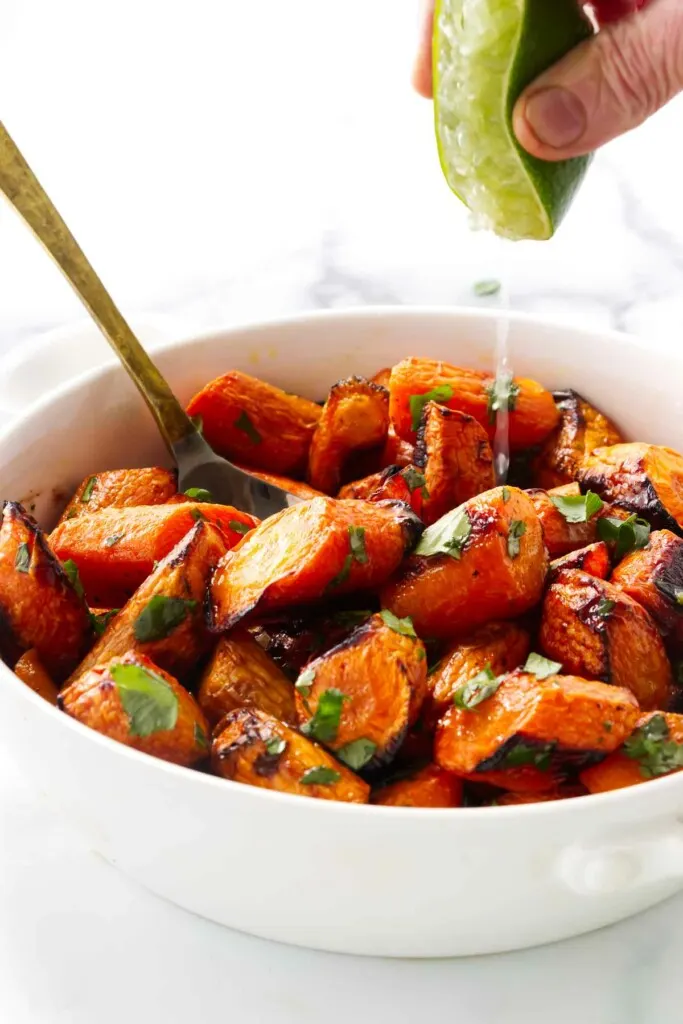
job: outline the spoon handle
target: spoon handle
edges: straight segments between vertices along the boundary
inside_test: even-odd
[[[119,311],[66,225],[5,128],[0,121],[0,190],[34,233],[61,270],[102,331],[141,393],[154,417],[166,444],[171,451],[174,444],[194,433],[195,427],[175,397],[166,381],[150,359]]]

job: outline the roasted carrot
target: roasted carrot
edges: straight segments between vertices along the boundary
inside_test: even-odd
[[[465,503],[425,531],[414,553],[382,592],[382,603],[399,617],[411,617],[419,636],[444,638],[460,636],[492,619],[516,617],[534,606],[541,597],[548,564],[539,520],[532,503],[524,492],[516,488],[494,488]]]
[[[230,506],[188,503],[103,509],[93,515],[62,523],[49,537],[56,555],[63,560],[71,559],[78,568],[86,596],[90,603],[110,607],[121,607],[153,570],[154,564],[164,558],[199,520],[209,522],[220,529],[228,547],[235,546],[258,521]]]
[[[182,765],[190,765],[207,757],[209,753],[208,723],[193,697],[172,677],[139,652],[132,651],[89,670],[60,693],[58,703],[62,710],[85,725],[119,742],[156,757]]]
[[[643,709],[666,708],[671,695],[672,674],[661,637],[653,621],[645,610],[615,585],[578,570],[564,570],[559,573],[548,589],[544,600],[539,640],[543,652],[563,665],[564,671],[591,679],[598,679],[632,691]]]
[[[416,515],[421,516],[424,502],[424,497],[427,492],[425,474],[414,466],[401,467],[397,465],[385,468],[383,471],[353,482],[340,489],[338,497],[344,499],[367,500],[371,501],[398,500],[410,505]]]
[[[592,793],[599,793],[627,787],[683,769],[683,715],[652,712],[641,717],[634,732],[621,747],[600,763],[585,769],[580,776],[581,783]]]
[[[480,673],[489,670],[495,678],[522,666],[530,650],[529,633],[514,622],[489,622],[452,645],[427,679],[428,689],[425,711],[428,722],[434,723],[445,713],[452,702],[454,693]]]
[[[304,472],[312,435],[321,414],[320,407],[314,402],[291,394],[239,371],[231,371],[206,385],[188,404],[187,413],[194,417],[200,417],[204,436],[215,451],[232,460],[267,471],[296,477]]]
[[[585,521],[570,522],[552,499],[565,496],[552,495],[543,490],[533,488],[526,492],[533,503],[541,524],[545,544],[551,560],[592,544],[597,540],[597,526],[600,508]]]
[[[377,372],[374,376],[370,378],[371,382],[384,387],[388,389],[391,375],[391,367],[386,367]]]
[[[425,406],[422,413],[415,451],[415,465],[423,473],[425,480],[422,490],[424,497],[421,516],[426,525],[430,525],[467,500],[495,486],[492,450],[485,430],[473,417],[430,401]]]
[[[352,768],[372,770],[391,761],[405,736],[408,726],[415,722],[426,693],[426,658],[424,646],[415,634],[410,622],[400,622],[387,612],[372,618],[353,632],[348,639],[307,665],[297,681],[297,711],[302,731],[323,743]]]
[[[509,439],[511,448],[515,451],[536,446],[545,440],[559,422],[560,415],[551,394],[535,381],[517,377],[503,395],[490,373],[457,367],[444,362],[419,358],[409,358],[392,367],[390,383],[390,411],[391,421],[399,437],[414,443],[423,405],[430,399],[450,408],[473,416],[486,430],[492,440],[495,434],[495,411],[505,401],[509,410]]]
[[[552,561],[550,565],[550,580],[554,579],[563,569],[579,569],[600,579],[607,579],[610,574],[611,565],[608,547],[602,540],[582,548],[578,549]]]
[[[407,507],[400,503],[375,503],[318,498],[289,508],[266,520],[220,563],[211,585],[211,620],[214,631],[224,631],[235,625],[248,614],[257,610],[261,614],[351,592],[372,590],[381,585],[398,567],[406,550],[411,548],[421,530],[421,523]]]
[[[403,467],[414,463],[414,445],[398,437],[391,422],[388,429],[386,441],[380,456],[380,467],[383,468],[394,465],[398,465]]]
[[[2,508],[2,519],[0,527],[0,655],[11,667],[24,651],[34,648],[51,677],[60,683],[74,666],[85,649],[90,631],[87,609],[80,592],[56,557],[37,524],[18,503],[5,502]]]
[[[177,492],[177,482],[176,473],[159,467],[140,468],[111,470],[88,476],[83,480],[66,507],[59,521],[61,523],[109,507],[126,507],[163,504],[170,500]]]
[[[306,664],[312,659],[331,649],[344,640],[360,625],[364,624],[373,614],[370,608],[341,607],[335,608],[327,606],[321,611],[305,609],[296,614],[286,612],[280,616],[269,618],[258,625],[252,626],[251,630],[268,654],[290,679],[296,680]],[[369,600],[368,604],[376,603]]]
[[[229,713],[220,725],[212,747],[212,764],[215,772],[226,779],[301,796],[357,803],[368,803],[369,786],[320,746],[276,719],[256,709],[241,709]]]
[[[14,667],[14,673],[19,678],[35,692],[52,704],[57,704],[58,690],[54,683],[42,664],[36,650],[32,649],[23,654],[16,663]]]
[[[461,807],[462,803],[462,780],[456,776],[441,769],[438,765],[430,764],[412,776],[379,788],[372,796],[371,803],[383,806],[391,806],[437,808]]]
[[[534,478],[538,487],[547,489],[570,483],[576,479],[578,470],[584,459],[599,447],[615,445],[623,440],[615,425],[598,410],[574,391],[557,392],[554,397],[561,417],[558,427],[546,441],[533,463]]]
[[[296,723],[297,719],[293,685],[273,660],[246,630],[238,628],[220,639],[211,659],[202,676],[198,692],[198,701],[211,726],[215,726],[228,712],[241,707],[257,708],[287,723]]]
[[[663,635],[680,644],[683,640],[683,540],[668,530],[651,532],[647,547],[635,550],[624,558],[612,573],[611,582],[636,601],[651,615]]]
[[[332,386],[313,436],[309,452],[308,481],[317,490],[332,495],[339,490],[345,463],[354,452],[375,448],[385,442],[389,423],[389,395],[386,388],[359,377],[351,377]]]
[[[205,627],[203,605],[210,576],[226,549],[224,536],[210,523],[198,522],[193,528],[161,562],[134,595],[106,626],[103,634],[71,677],[72,682],[91,669],[131,650],[142,652],[163,668],[183,680],[195,669],[198,660],[210,646],[211,639]]]
[[[679,534],[683,528],[683,456],[670,448],[642,443],[635,442],[598,448],[582,462],[577,475],[583,489],[591,489],[607,501],[629,513],[636,514],[649,522],[654,529],[667,529]]]
[[[441,767],[465,777],[476,777],[479,781],[521,791],[543,791],[538,779],[531,785],[520,785],[504,774],[505,770],[535,769],[550,780],[547,789],[555,788],[557,772],[569,765],[613,752],[633,730],[639,714],[638,704],[631,692],[622,688],[573,676],[551,675],[541,678],[533,674],[517,671],[503,678],[491,695],[475,703],[483,693],[463,691],[437,727],[434,758]]]

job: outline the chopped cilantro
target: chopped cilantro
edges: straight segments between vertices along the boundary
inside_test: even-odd
[[[453,694],[453,703],[459,708],[471,710],[494,694],[502,683],[504,676],[496,677],[489,662],[485,668],[456,690]]]
[[[80,499],[81,503],[88,503],[92,496],[97,480],[97,476],[91,476],[87,481]]]
[[[489,297],[497,295],[501,289],[501,282],[495,279],[484,279],[476,282],[473,286],[473,292],[478,297]]]
[[[532,651],[528,657],[526,662],[523,667],[523,671],[535,675],[539,680],[543,680],[554,674],[560,672],[562,668],[562,664],[551,660]]]
[[[350,768],[357,771],[361,769],[370,762],[377,748],[376,743],[366,738],[361,738],[350,742],[335,751],[337,757]]]
[[[448,384],[440,385],[425,393],[411,395],[409,399],[409,406],[412,418],[412,430],[416,432],[419,428],[424,408],[430,401],[441,402],[446,402],[453,398],[454,392],[452,387]]]
[[[185,496],[193,500],[201,502],[213,502],[213,497],[210,491],[203,488],[188,488],[184,493]]]
[[[683,768],[683,744],[671,740],[669,728],[664,714],[659,713],[653,715],[646,723],[637,729],[623,745],[623,753],[640,764],[641,774],[646,778],[653,778]]]
[[[394,631],[402,635],[417,638],[411,617],[399,618],[387,609],[383,609],[380,613],[380,615],[386,625]]]
[[[634,514],[624,520],[613,517],[603,517],[598,520],[597,527],[597,532],[600,539],[615,546],[615,559],[620,559],[633,550],[643,548],[648,544],[650,532],[650,526],[647,521]]]
[[[169,636],[171,632],[187,618],[188,613],[195,609],[197,605],[197,601],[158,594],[152,597],[135,621],[133,627],[135,639],[141,642],[147,642],[159,640]]]
[[[300,731],[305,735],[324,743],[333,742],[338,732],[343,703],[348,698],[339,690],[331,687],[320,694],[315,712],[312,718],[301,726]]]
[[[459,561],[465,545],[471,533],[472,527],[466,511],[460,507],[449,512],[436,522],[425,530],[415,550],[415,555],[428,556],[446,554]]]
[[[488,419],[491,424],[495,423],[498,412],[505,408],[510,412],[515,409],[520,388],[513,380],[510,375],[495,378],[485,390],[488,397],[487,408]]]
[[[261,436],[245,410],[242,411],[234,423],[235,427],[246,434],[250,441],[254,444],[260,444],[262,440]]]
[[[587,522],[599,511],[603,508],[604,503],[600,497],[589,490],[585,495],[550,495],[551,501],[560,512],[568,523],[582,523]]]
[[[156,732],[173,729],[177,722],[179,701],[177,695],[169,684],[160,676],[141,666],[133,664],[112,664],[109,670],[114,681],[122,704],[129,720],[129,730],[131,735],[146,737]]]
[[[526,532],[527,527],[525,522],[520,520],[512,520],[509,526],[507,542],[507,550],[510,558],[514,558],[518,556],[520,552],[520,544],[521,538]]]
[[[16,552],[14,565],[17,571],[26,574],[29,572],[31,553],[28,544],[24,542],[19,544]]]
[[[274,756],[278,756],[282,754],[286,748],[287,744],[286,740],[279,736],[273,736],[266,741],[265,745],[268,755]]]
[[[234,520],[230,520],[228,525],[230,529],[239,534],[243,535],[249,532],[253,528],[247,524],[240,521]]]
[[[78,596],[82,598],[84,595],[84,589],[80,579],[78,568],[76,564],[73,560],[69,559],[62,563],[62,566],[65,572]]]
[[[300,782],[305,785],[319,784],[324,785],[330,785],[336,783],[341,777],[341,773],[326,766],[316,766],[306,770],[300,778]]]

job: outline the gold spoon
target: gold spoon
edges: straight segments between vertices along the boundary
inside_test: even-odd
[[[262,519],[302,500],[282,489],[264,483],[215,454],[183,409],[166,381],[129,327],[56,209],[5,128],[0,121],[0,189],[57,264],[114,350],[148,405],[163,438],[178,467],[178,487],[181,492],[198,487],[208,490],[215,502],[235,506]]]

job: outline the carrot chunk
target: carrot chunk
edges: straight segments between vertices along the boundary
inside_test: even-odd
[[[276,719],[256,709],[239,709],[228,714],[220,725],[212,746],[212,764],[215,772],[227,779],[255,786],[307,797],[358,803],[368,803],[369,786],[348,768],[336,760],[320,746]]]
[[[584,489],[590,488],[605,500],[629,513],[636,514],[647,520],[654,529],[667,529],[679,534],[683,529],[683,455],[667,447],[635,442],[599,448],[585,458],[578,471],[578,479]]]
[[[389,466],[397,465],[403,467],[414,463],[414,445],[398,437],[391,423],[390,422],[388,429],[386,441],[380,456],[380,467],[385,468]]]
[[[14,667],[14,673],[35,692],[52,704],[57,704],[58,690],[51,678],[43,666],[35,649],[31,649],[21,656]]]
[[[177,480],[176,473],[159,467],[144,468],[122,469],[106,471],[89,476],[84,479],[63,512],[60,522],[91,514],[99,509],[111,507],[128,507],[164,504],[177,494]]]
[[[220,529],[228,547],[235,546],[258,521],[252,517],[229,506],[187,502],[186,503],[128,508],[107,508],[86,517],[64,522],[53,531],[50,541],[59,559],[72,560],[78,568],[86,596],[90,603],[107,607],[121,607],[152,571],[155,564],[165,557],[199,520],[208,522]]]
[[[421,523],[407,507],[400,503],[374,503],[317,498],[289,508],[266,520],[220,563],[211,585],[211,607],[212,629],[225,632],[251,612],[265,613],[355,591],[367,591],[378,587],[395,571],[407,550],[413,545],[421,529]]]
[[[600,763],[587,768],[580,774],[580,780],[590,793],[601,793],[634,785],[683,769],[683,715],[669,713],[652,712],[638,719],[637,728],[621,747]]]
[[[607,579],[610,573],[611,565],[608,547],[602,540],[595,543],[571,552],[552,561],[550,565],[550,579],[554,580],[563,569],[579,569],[590,575],[600,579]]]
[[[421,807],[432,808],[453,808],[462,806],[462,795],[463,787],[462,780],[456,776],[441,769],[438,765],[429,764],[411,777],[381,787],[372,795],[371,803],[383,806]]]
[[[635,550],[624,558],[612,573],[611,582],[636,601],[653,617],[663,635],[669,637],[678,644],[683,643],[683,540],[668,530],[651,532],[647,547]]]
[[[615,445],[623,441],[616,425],[573,390],[555,393],[554,397],[561,416],[560,424],[546,441],[532,465],[536,486],[547,489],[574,482],[583,459],[599,447]]]
[[[320,407],[311,401],[285,392],[278,388],[238,371],[231,371],[206,385],[189,403],[187,411],[190,416],[201,418],[204,437],[215,451],[231,460],[274,473],[298,476],[304,471],[313,432],[321,414]]]
[[[543,442],[560,421],[560,414],[550,393],[534,380],[516,378],[505,396],[495,395],[494,380],[490,373],[457,367],[444,362],[419,358],[408,358],[393,367],[390,382],[390,414],[392,423],[399,437],[411,442],[415,441],[421,413],[425,401],[434,400],[447,407],[473,416],[485,429],[492,440],[495,435],[495,405],[507,400],[509,411],[509,437],[511,449],[518,450],[533,447]]]

